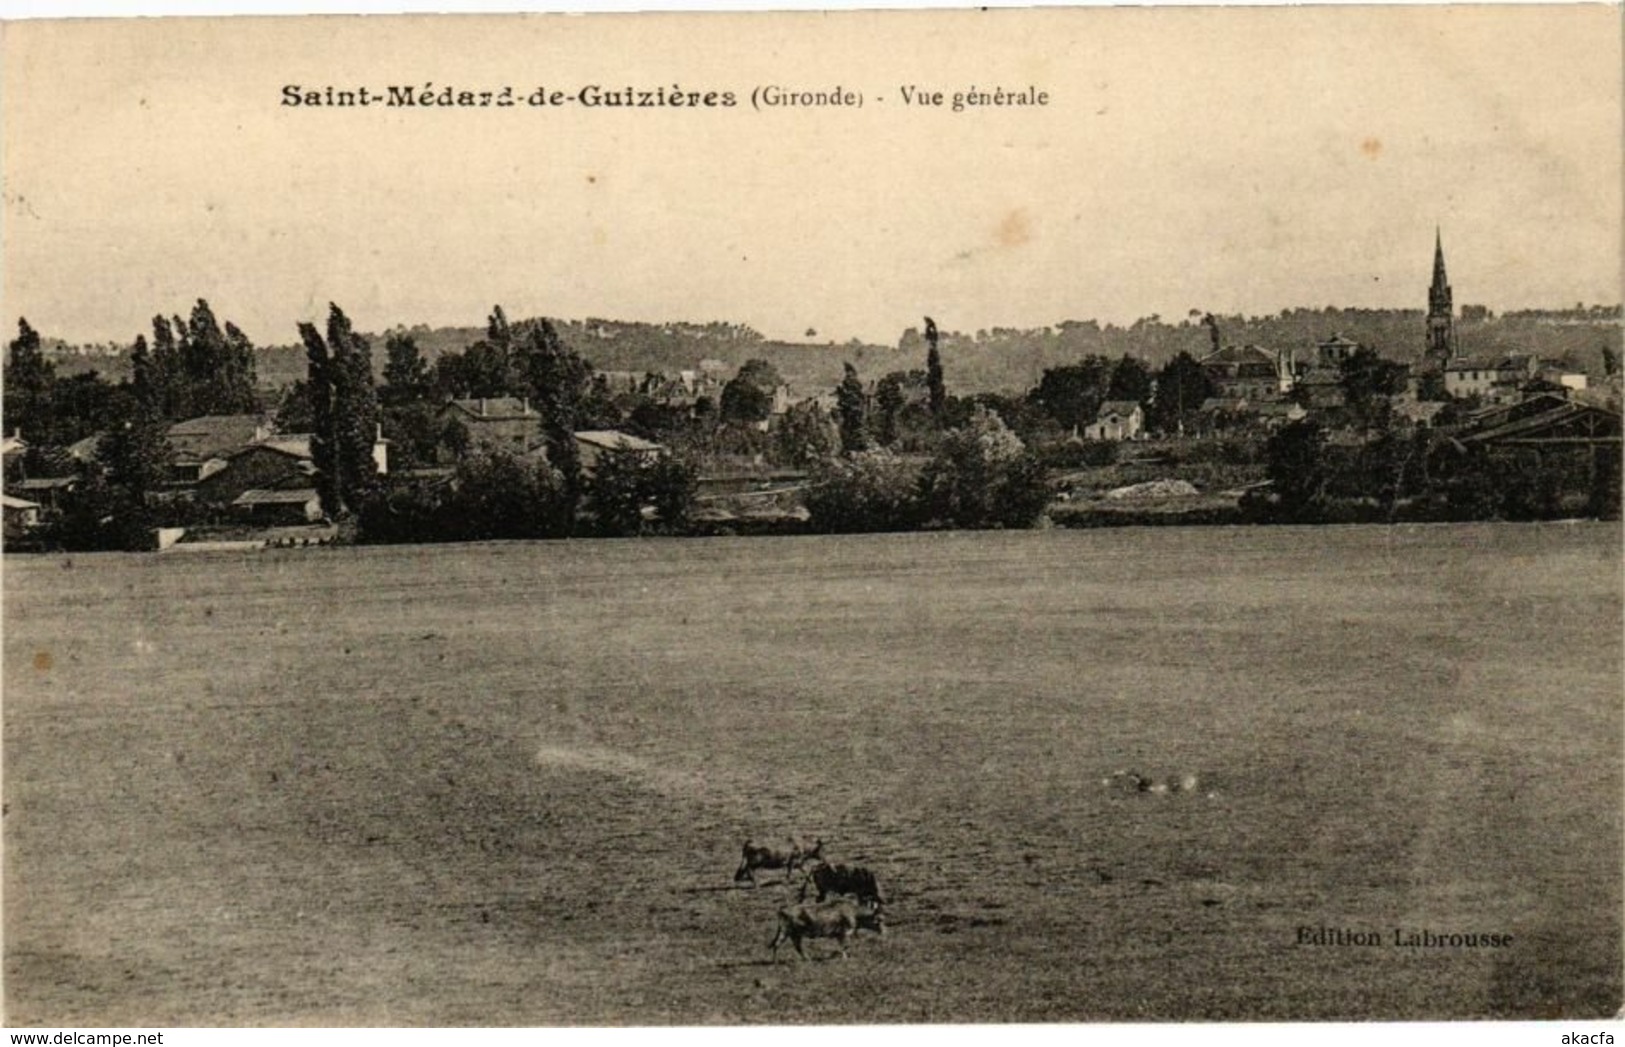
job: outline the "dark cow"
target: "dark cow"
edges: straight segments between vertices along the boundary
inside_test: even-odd
[[[805,840],[792,838],[788,841],[789,847],[784,849],[768,846],[760,846],[748,840],[743,846],[741,863],[734,876],[735,883],[748,882],[756,886],[754,872],[758,869],[784,869],[787,876],[806,863],[819,860],[823,843],[821,839],[809,844]]]
[[[812,867],[809,878],[803,885],[800,898],[804,900],[810,887],[817,890],[817,902],[824,902],[830,895],[847,895],[878,908],[885,902],[873,872],[863,867],[820,862]]]
[[[846,942],[860,929],[872,930],[879,935],[885,935],[882,910],[861,908],[849,900],[839,900],[815,906],[800,905],[780,910],[778,932],[769,944],[776,964],[778,947],[788,940],[802,959],[808,958],[803,946],[805,940],[811,938],[827,938],[835,940],[843,958],[847,956]]]

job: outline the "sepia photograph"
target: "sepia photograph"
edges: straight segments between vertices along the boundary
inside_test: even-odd
[[[0,324],[4,324],[0,806],[4,1025],[14,1028],[458,1028],[1552,1021],[1591,1031],[1625,1004],[1625,531],[1621,531],[1622,175],[1625,135],[1618,3],[30,19],[0,22]]]

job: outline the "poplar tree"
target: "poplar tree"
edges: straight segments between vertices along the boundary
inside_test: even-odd
[[[849,455],[865,450],[869,447],[869,439],[865,423],[866,398],[863,387],[853,364],[847,362],[844,366],[844,376],[836,391],[840,436],[843,452]]]
[[[373,454],[378,422],[378,405],[372,377],[370,345],[365,338],[355,333],[345,313],[335,304],[331,304],[325,340],[313,324],[301,323],[298,327],[307,351],[309,391],[313,424],[311,455],[317,472],[317,489],[325,513],[334,520],[348,514],[376,484],[376,465]]]
[[[929,317],[925,317],[926,339],[928,344],[927,363],[927,375],[931,415],[940,423],[946,404],[946,390],[938,345],[939,337],[936,323]]]
[[[19,318],[19,336],[10,342],[4,382],[4,411],[7,425],[12,431],[21,430],[31,443],[44,444],[52,442],[54,426],[52,395],[55,379],[54,366],[44,355],[39,335],[24,318]]]

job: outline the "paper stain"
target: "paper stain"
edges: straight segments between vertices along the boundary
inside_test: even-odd
[[[1029,242],[1032,238],[1031,218],[1024,208],[1015,208],[1006,214],[999,224],[995,232],[995,242],[1002,248],[1017,248]]]
[[[1359,149],[1368,159],[1375,160],[1379,157],[1383,149],[1382,141],[1375,137],[1367,137],[1361,141]]]
[[[49,651],[42,651],[35,652],[33,659],[33,665],[35,670],[41,672],[48,672],[53,666],[53,658]]]

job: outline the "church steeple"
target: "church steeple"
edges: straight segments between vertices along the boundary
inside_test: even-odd
[[[1453,356],[1455,351],[1455,341],[1453,327],[1453,295],[1448,280],[1442,246],[1442,233],[1436,226],[1436,246],[1432,280],[1428,294],[1427,339],[1426,358],[1440,367]]]

